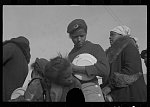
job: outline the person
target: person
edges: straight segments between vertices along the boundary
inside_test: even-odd
[[[142,50],[141,53],[141,58],[144,59],[145,66],[147,67],[147,48],[146,50]],[[147,72],[145,75],[144,73],[144,77],[146,85],[147,85]]]
[[[69,24],[67,28],[67,32],[69,35],[69,36],[74,44],[74,47],[70,52],[68,56],[70,61],[72,62],[72,66],[74,77],[77,73],[78,74],[82,75],[83,74],[89,78],[84,80],[82,79],[77,77],[80,82],[81,82],[82,86],[82,90],[85,98],[85,102],[104,102],[103,93],[102,95],[101,89],[98,83],[98,78],[97,80],[96,76],[102,77],[104,82],[106,81],[109,74],[109,65],[104,51],[100,45],[99,44],[95,44],[87,40],[86,41],[87,31],[87,27],[86,22],[82,19],[76,19],[69,23]],[[74,61],[78,56],[79,55],[83,54],[85,53],[93,57],[97,60],[94,64],[81,66],[73,63]]]
[[[7,101],[10,100],[11,95],[13,91],[17,88],[22,86],[25,80],[28,73],[28,65],[30,61],[30,56],[31,58],[30,51],[29,40],[26,38],[22,36],[18,36],[20,37],[13,38],[9,40],[4,41],[3,44],[3,101]]]
[[[45,72],[45,77],[50,85],[51,89],[50,94],[52,103],[53,102],[66,102],[67,95],[69,91],[75,88],[81,89],[81,85],[79,81],[75,78],[72,75],[72,67],[70,61],[69,62],[68,58],[63,58],[61,54],[56,57],[50,60],[50,62],[46,65]]]
[[[141,54],[141,58],[144,59],[145,66],[147,67],[147,48],[146,50],[142,50]]]
[[[102,89],[104,94],[107,96],[108,95],[112,97],[114,103],[115,102],[146,102],[147,100],[147,89],[146,85],[144,81],[140,56],[138,49],[130,34],[130,28],[126,26],[118,26],[111,30],[110,31],[110,38],[109,36],[111,46],[106,50],[106,54],[110,65],[110,74],[109,79],[107,83],[103,89]]]
[[[74,78],[72,78],[72,76],[71,71],[72,71],[70,63],[66,58],[62,58],[62,56],[58,56],[48,61],[45,59],[36,59],[35,63],[32,64],[33,68],[32,75],[31,73],[32,79],[30,83],[29,83],[26,91],[24,95],[18,98],[10,101],[13,102],[22,102],[20,101],[27,102],[66,102],[67,93],[72,89],[75,88],[79,88],[80,90],[80,82]]]
[[[28,84],[26,89],[24,93],[24,95],[20,95],[20,96],[14,99],[11,99],[10,102],[43,102],[45,100],[43,96],[43,94],[45,94],[43,90],[44,88],[44,72],[46,64],[49,62],[47,59],[41,58],[36,58],[35,62],[31,64],[31,70],[32,68],[31,76],[31,80]],[[51,99],[46,99],[49,100]]]

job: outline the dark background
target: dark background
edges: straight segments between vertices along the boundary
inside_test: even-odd
[[[10,5],[15,4],[21,4],[26,5],[24,4],[29,4],[33,5],[32,4],[36,5],[41,4],[39,5],[48,4],[61,4],[68,5],[66,4],[71,5],[78,5],[85,4],[83,5],[89,4],[93,5],[96,4],[98,5],[99,4],[103,5],[101,4],[111,5],[116,4],[114,5],[118,4],[121,5],[128,4],[126,5],[131,4],[131,5],[134,4],[134,5],[137,4],[135,5],[141,4],[146,5],[148,4],[148,0],[2,0],[2,2],[1,0],[2,4],[7,5],[12,4]]]

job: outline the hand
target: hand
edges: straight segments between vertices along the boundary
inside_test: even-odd
[[[106,96],[111,92],[111,88],[107,86],[103,88],[102,87],[102,91],[105,96]]]
[[[85,66],[79,66],[72,64],[71,64],[73,72],[74,73],[85,73]]]

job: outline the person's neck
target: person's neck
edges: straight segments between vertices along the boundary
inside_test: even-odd
[[[79,47],[75,45],[74,46],[75,49],[79,49],[83,47],[87,42],[87,41],[88,40],[84,41],[83,45],[80,47]]]

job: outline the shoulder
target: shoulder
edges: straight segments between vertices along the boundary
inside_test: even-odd
[[[13,43],[6,43],[8,44],[3,45],[3,50],[14,51],[16,47],[17,46]]]
[[[99,44],[93,43],[89,41],[87,41],[87,45],[91,45],[90,46],[94,47],[95,50],[95,48],[98,49],[103,50],[103,49]]]
[[[137,51],[138,53],[138,50],[134,42],[133,41],[129,41],[129,42],[125,48],[124,47],[124,51]]]

